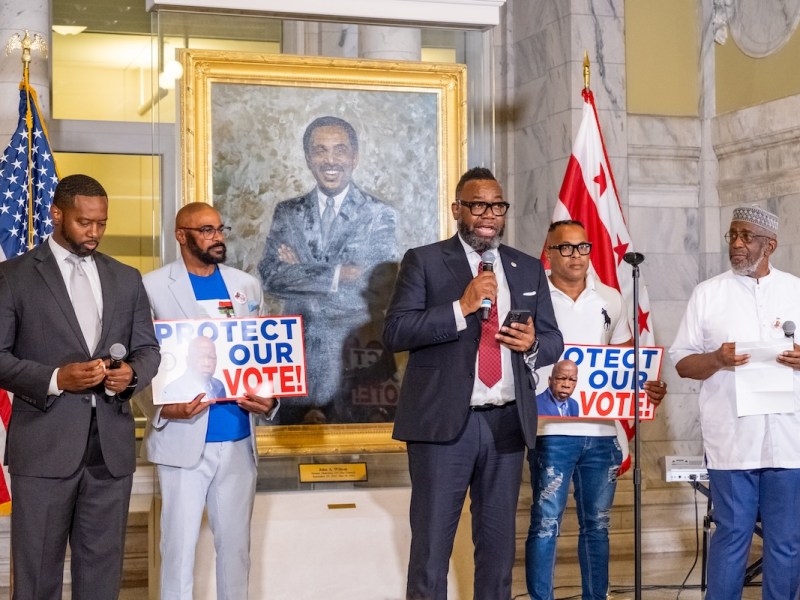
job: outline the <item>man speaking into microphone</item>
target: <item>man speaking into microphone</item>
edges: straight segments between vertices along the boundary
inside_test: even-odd
[[[390,351],[410,351],[395,421],[393,437],[406,442],[412,486],[410,517],[412,536],[407,586],[407,599],[446,600],[449,558],[466,493],[470,491],[475,557],[474,600],[510,599],[515,547],[515,518],[525,446],[534,446],[537,420],[533,366],[552,365],[562,352],[563,344],[553,311],[544,270],[539,260],[501,244],[509,202],[504,201],[502,188],[488,168],[472,168],[462,176],[456,188],[452,212],[459,234],[447,240],[407,251],[403,260],[385,321],[384,342]],[[498,326],[512,309],[530,311],[527,321]]]

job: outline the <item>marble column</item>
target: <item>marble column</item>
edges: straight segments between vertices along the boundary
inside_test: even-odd
[[[354,25],[297,21],[283,21],[283,52],[287,54],[351,58],[358,57],[358,27]]]
[[[715,21],[716,12],[712,4],[700,2],[699,7],[700,44],[699,69],[700,82],[699,115],[700,120],[699,193],[697,224],[699,236],[698,272],[700,282],[725,270],[722,265],[721,244],[720,201],[718,189],[719,167],[717,156],[713,144],[712,126],[716,111],[716,96],[715,43],[718,31]]]
[[[505,190],[517,207],[514,217],[517,247],[536,256],[540,253],[581,117],[583,77],[582,64],[585,48],[591,62],[591,87],[594,93],[600,121],[623,208],[627,206],[628,195],[627,156],[627,123],[625,77],[624,0],[609,0],[602,2],[554,2],[550,0],[509,0],[506,5],[506,26],[497,35],[508,38],[496,68],[502,79],[500,85],[508,85],[506,104],[497,108],[498,129],[510,139],[506,179],[513,182],[513,188]]]
[[[419,61],[421,57],[421,30],[414,28],[388,27],[375,26],[359,26],[359,54],[362,58],[375,59],[383,59],[413,61]]]
[[[19,84],[22,78],[21,50],[16,50],[8,57],[5,52],[5,46],[10,37],[16,33],[23,35],[26,28],[32,37],[36,32],[48,42],[48,56],[46,60],[40,52],[34,52],[30,68],[30,80],[37,93],[41,110],[46,121],[50,115],[50,104],[49,59],[51,42],[50,27],[50,0],[25,0],[25,2],[16,2],[8,1],[0,2],[0,144],[5,146],[17,124],[19,114],[18,110]]]

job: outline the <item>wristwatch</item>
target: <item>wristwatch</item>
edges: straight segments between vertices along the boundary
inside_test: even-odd
[[[135,389],[138,383],[138,376],[135,371],[133,371],[133,375],[131,381],[127,386],[126,390],[131,390]]]

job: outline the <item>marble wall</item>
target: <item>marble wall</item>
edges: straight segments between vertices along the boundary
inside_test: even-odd
[[[540,251],[561,184],[575,133],[581,118],[584,50],[588,51],[591,67],[591,82],[608,151],[623,205],[627,195],[627,117],[625,99],[624,0],[557,2],[542,0],[510,0],[506,5],[503,35],[506,42],[500,53],[499,80],[498,89],[503,91],[498,100],[498,130],[503,131],[507,162],[500,167],[510,197],[517,206],[514,216],[515,242],[518,247],[537,255]]]
[[[508,0],[502,25],[497,28],[498,58],[498,129],[502,132],[497,171],[505,181],[515,207],[514,240],[517,246],[539,255],[580,117],[583,50],[588,50],[591,66],[591,84],[616,181],[633,242],[647,257],[642,269],[651,301],[657,344],[670,346],[694,285],[729,268],[721,234],[726,230],[733,206],[756,202],[777,213],[784,223],[774,261],[778,268],[796,272],[800,228],[791,226],[800,215],[800,155],[797,151],[800,122],[800,95],[724,115],[715,115],[714,35],[719,40],[719,17],[711,3],[698,3],[698,30],[702,48],[697,60],[701,95],[696,119],[626,114],[624,0],[553,2],[545,0]],[[645,483],[658,488],[662,477],[657,458],[671,454],[701,454],[702,447],[696,398],[700,382],[680,379],[668,359],[663,372],[671,391],[655,422],[643,427],[642,467]]]

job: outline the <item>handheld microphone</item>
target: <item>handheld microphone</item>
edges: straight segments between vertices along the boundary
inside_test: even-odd
[[[482,270],[492,272],[493,270],[493,265],[495,258],[494,252],[488,250],[481,255],[482,265]],[[484,321],[488,320],[491,309],[492,303],[489,298],[482,299],[480,308],[481,312],[481,319]]]
[[[789,338],[794,339],[794,336],[796,328],[796,324],[791,320],[783,323],[782,327],[784,332],[785,337]]]
[[[623,258],[625,262],[633,266],[636,266],[644,262],[645,258],[643,254],[636,252],[629,252],[624,254]]]
[[[121,367],[122,361],[127,356],[127,349],[122,343],[113,343],[109,349],[110,358],[111,358],[109,369],[117,369]],[[115,396],[116,392],[112,391],[105,387],[105,391],[108,396]]]

